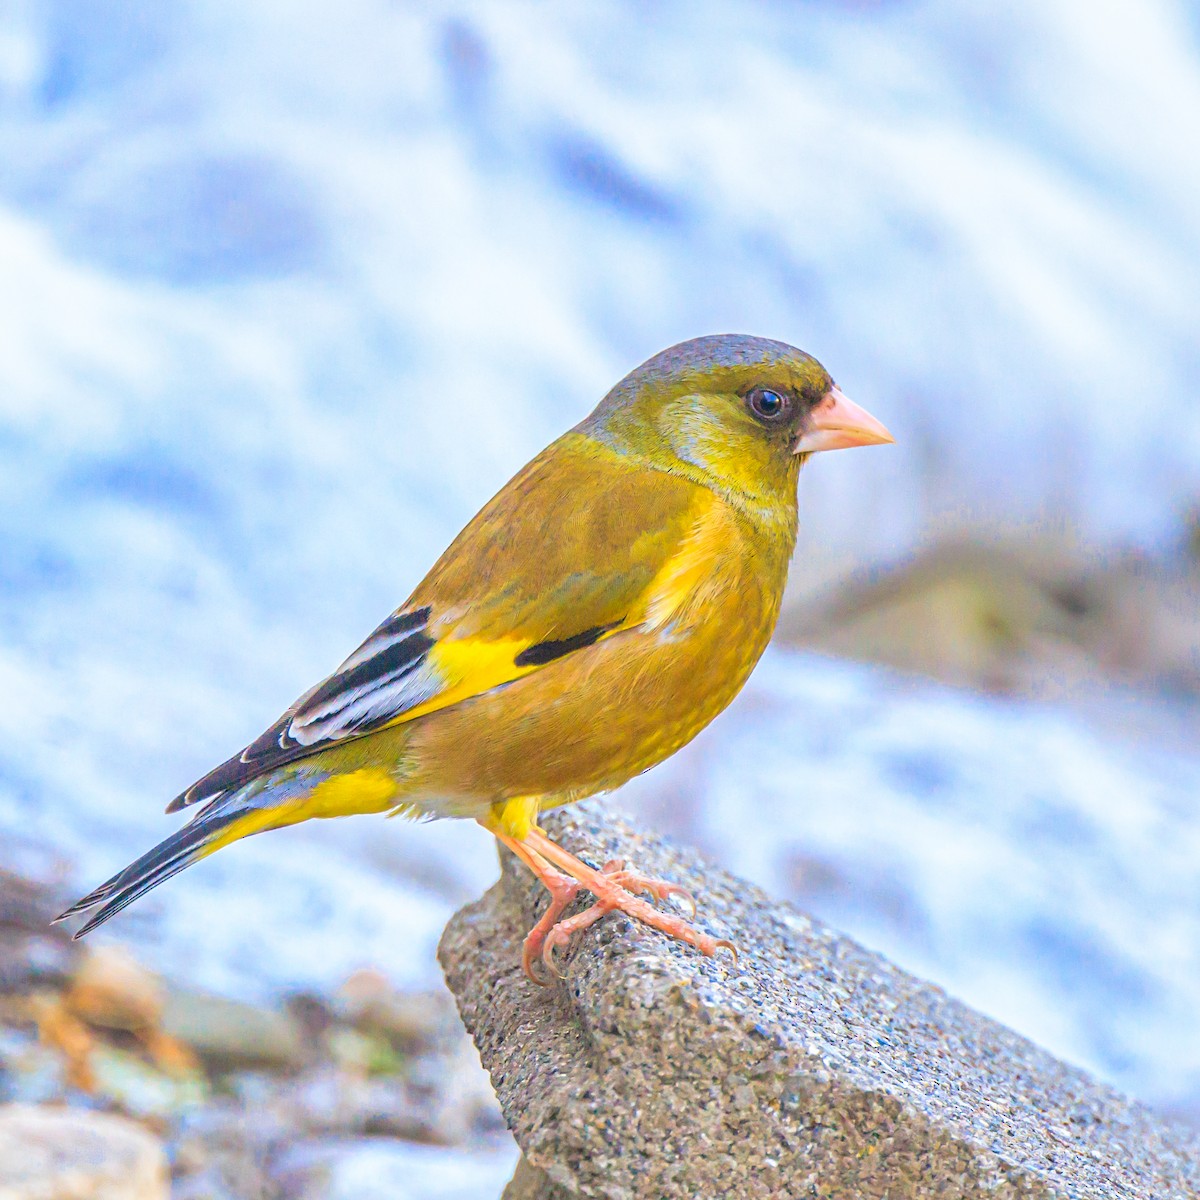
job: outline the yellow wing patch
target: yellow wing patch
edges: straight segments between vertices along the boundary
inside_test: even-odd
[[[332,674],[294,704],[252,744],[210,772],[171,803],[170,811],[228,794],[268,772],[345,742],[435,713],[501,687],[628,628],[645,623],[665,629],[703,588],[704,557],[722,553],[705,533],[716,498],[709,490],[670,472],[651,470],[576,431],[562,438],[520,472],[459,535],[405,604],[388,618]]]
[[[706,495],[696,515],[693,527],[651,581],[642,603],[628,617],[582,635],[580,646],[592,645],[636,624],[651,629],[662,629],[691,605],[701,601],[709,588],[723,586],[718,575],[715,581],[712,564],[730,544],[730,537],[741,537],[723,505]],[[557,655],[525,661],[536,648],[561,646],[565,654],[578,636],[560,642],[509,637],[488,638],[484,636],[440,639],[429,652],[428,667],[442,685],[437,694],[399,715],[390,725],[405,723],[512,682],[540,668]]]
[[[570,637],[559,643],[551,641],[536,642],[528,638],[505,638],[468,637],[438,641],[428,653],[427,668],[442,685],[437,694],[405,711],[388,724],[392,726],[405,723],[507,684],[533,672],[560,655],[556,647],[561,646],[564,654],[572,649]],[[626,627],[625,622],[615,622],[601,629],[589,631],[578,646],[593,645]],[[550,653],[543,657],[533,656],[522,662],[522,657],[542,646],[551,647]]]
[[[487,639],[481,637],[439,641],[429,652],[428,667],[444,685],[438,694],[399,715],[391,724],[401,724],[446,707],[521,677],[536,668],[516,666],[515,659],[530,644],[528,640],[509,638]]]

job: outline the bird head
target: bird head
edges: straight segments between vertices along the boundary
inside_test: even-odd
[[[810,455],[820,451],[894,441],[884,425],[841,393],[820,363],[805,352],[781,342],[741,335],[712,335],[680,343],[652,357],[620,381],[579,429],[615,448],[661,469],[684,474],[733,497],[759,503],[794,502],[797,471]]]

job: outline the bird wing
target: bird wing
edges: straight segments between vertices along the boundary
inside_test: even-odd
[[[412,720],[498,688],[645,619],[655,580],[672,577],[672,563],[686,554],[687,538],[713,494],[686,479],[634,463],[581,434],[569,433],[546,449],[485,506],[449,547],[406,603],[386,619],[333,673],[292,705],[274,725],[237,755],[210,772],[172,802],[168,812],[224,795],[270,770],[388,726]]]

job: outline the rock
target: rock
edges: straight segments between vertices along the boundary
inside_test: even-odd
[[[148,1132],[126,1120],[105,1114],[29,1106],[12,1105],[0,1107],[0,1200],[166,1200],[169,1186],[166,1159],[162,1147]]]
[[[1112,682],[1200,695],[1200,610],[1196,602],[1200,579],[1133,555],[1083,567],[1065,546],[1027,542],[1009,549],[982,543],[947,542],[933,546],[922,555],[786,612],[780,626],[783,638],[828,652],[876,661],[960,685],[1044,698],[1078,698]]]
[[[73,972],[81,951],[64,929],[49,924],[62,906],[55,881],[28,877],[0,866],[0,994],[62,984]]]
[[[272,1172],[277,1191],[272,1193],[293,1200],[489,1200],[498,1194],[511,1169],[516,1150],[511,1143],[471,1149],[437,1149],[379,1137],[293,1142],[276,1154]]]
[[[308,1056],[298,1022],[288,1013],[254,1006],[214,994],[199,991],[175,990],[167,994],[161,1024],[165,1033],[186,1045],[209,1066],[219,1070],[250,1066],[292,1068],[301,1065]]]
[[[123,947],[103,944],[87,953],[75,975],[66,996],[66,1005],[76,1017],[97,1028],[135,1032],[157,1028],[161,1025],[166,989],[160,979],[144,967]]]
[[[410,1053],[431,1045],[449,1030],[460,1030],[450,1001],[444,992],[406,992],[398,990],[381,971],[364,967],[350,975],[336,994],[337,1012],[342,1018],[362,1030],[383,1035],[396,1046]]]
[[[139,1052],[125,1050],[101,1043],[91,1056],[91,1064],[94,1095],[129,1116],[160,1121],[190,1109],[203,1102],[209,1092],[207,1082],[199,1072],[186,1073],[162,1069]]]
[[[166,990],[161,980],[120,947],[104,946],[87,953],[64,993],[39,992],[29,996],[28,1009],[36,1021],[42,1042],[62,1055],[67,1080],[73,1087],[106,1096],[140,1115],[161,1111],[163,1103],[187,1103],[191,1088],[179,1093],[171,1080],[190,1081],[198,1075],[199,1065],[189,1049],[162,1030]],[[113,1040],[135,1045],[150,1063],[144,1067],[128,1054],[108,1044]],[[107,1079],[99,1069],[100,1060],[107,1056]]]
[[[665,1200],[694,1196],[779,1197],[1058,1197],[1139,1200],[1200,1194],[1200,1140],[1054,1058],[1021,1037],[746,883],[618,819],[576,810],[547,818],[549,833],[595,863],[617,858],[688,887],[701,898],[700,925],[739,944],[740,963],[703,956],[612,914],[586,933],[562,963],[566,980],[547,990],[532,985],[520,971],[520,941],[544,903],[533,879],[506,854],[501,880],[484,898],[454,916],[439,948],[442,966],[528,1164],[509,1187],[511,1196]]]
[[[531,1165],[526,1158],[521,1158],[512,1177],[500,1200],[568,1200],[571,1194],[558,1186],[540,1169]]]

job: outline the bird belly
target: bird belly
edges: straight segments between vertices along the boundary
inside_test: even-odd
[[[571,801],[616,787],[667,758],[699,733],[740,691],[773,632],[782,586],[734,565],[715,587],[691,597],[674,618],[650,629],[643,625],[626,630],[525,677],[411,724],[406,752],[412,774],[405,795],[424,807],[449,815],[480,816],[492,805],[516,797],[543,797],[542,807]]]

